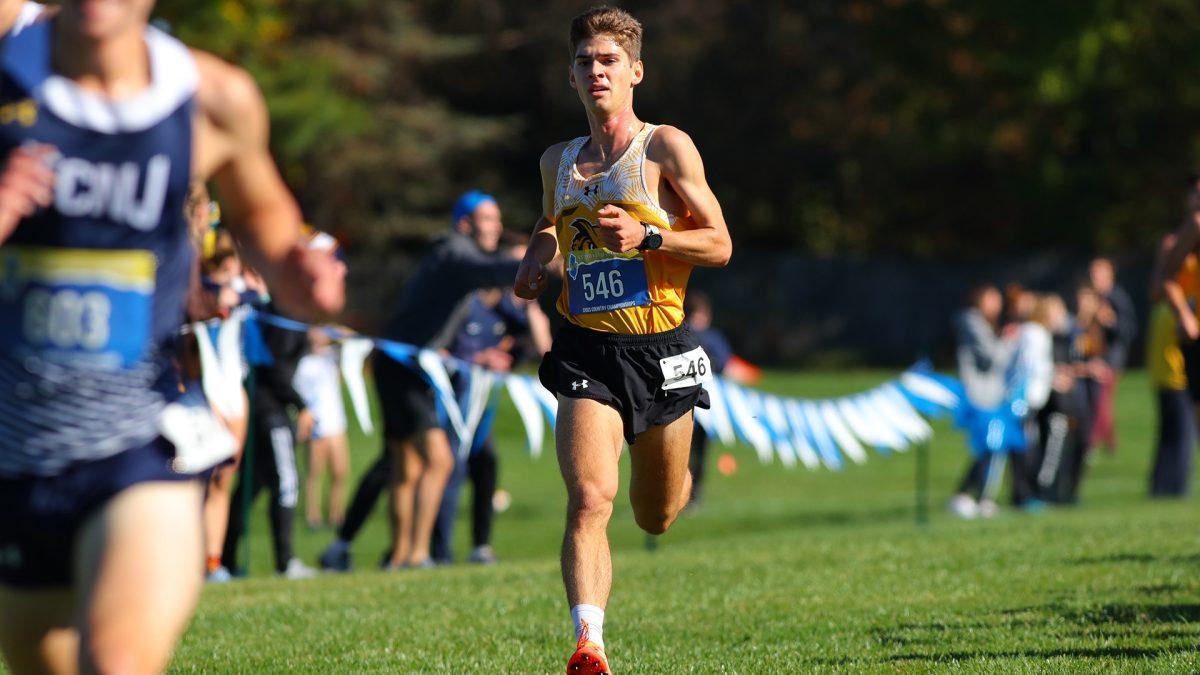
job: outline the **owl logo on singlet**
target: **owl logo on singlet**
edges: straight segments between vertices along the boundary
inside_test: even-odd
[[[592,226],[590,222],[582,218],[578,218],[569,225],[574,231],[569,247],[569,251],[592,250],[603,248],[603,247],[592,232]]]

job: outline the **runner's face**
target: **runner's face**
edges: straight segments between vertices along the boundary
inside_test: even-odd
[[[64,0],[60,17],[66,24],[83,37],[95,40],[105,39],[129,30],[145,27],[154,6],[154,0]]]
[[[642,81],[643,71],[642,61],[631,62],[628,53],[611,38],[606,36],[597,36],[582,40],[576,48],[574,61],[570,70],[570,80],[586,109],[608,113],[614,113],[631,105],[633,87]]]
[[[481,204],[476,208],[471,217],[472,235],[476,242],[482,250],[490,252],[497,250],[501,233],[503,228],[500,208],[493,202],[489,201]]]

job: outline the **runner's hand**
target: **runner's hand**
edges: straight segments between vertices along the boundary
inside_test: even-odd
[[[298,241],[285,258],[276,282],[270,290],[273,297],[288,315],[300,320],[320,320],[334,316],[342,310],[345,300],[345,284],[346,266],[329,251],[313,249]]]
[[[520,298],[532,300],[540,296],[547,286],[545,265],[532,256],[527,254],[522,260],[514,282],[514,292]]]
[[[623,209],[609,203],[597,212],[599,234],[603,244],[610,251],[622,253],[635,249],[640,245],[645,237],[646,231],[644,226]]]
[[[0,173],[0,244],[9,237],[22,219],[29,217],[40,207],[47,207],[52,204],[55,175],[47,160],[58,153],[53,146],[41,144],[31,144],[16,148],[9,154]]]

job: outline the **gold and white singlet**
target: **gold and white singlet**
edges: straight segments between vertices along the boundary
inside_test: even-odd
[[[555,189],[554,221],[565,274],[557,309],[570,323],[601,332],[636,335],[660,333],[677,327],[684,321],[683,302],[692,265],[656,251],[615,253],[603,247],[596,226],[598,210],[609,204],[622,208],[636,219],[664,230],[674,229],[676,219],[661,208],[656,195],[648,190],[644,173],[646,148],[657,126],[647,122],[621,156],[609,169],[585,179],[577,172],[576,161],[579,153],[590,137],[580,137],[568,142],[560,158]]]

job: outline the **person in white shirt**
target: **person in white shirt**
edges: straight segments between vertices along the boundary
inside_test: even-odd
[[[341,390],[341,381],[338,368],[338,350],[324,329],[314,328],[309,331],[310,352],[299,360],[293,384],[312,414],[313,422],[308,438],[310,463],[306,486],[306,519],[310,528],[317,529],[326,523],[322,513],[322,484],[326,466],[330,469],[329,523],[339,527],[345,515],[345,502],[346,482],[349,471],[349,444],[347,434],[347,422]]]

